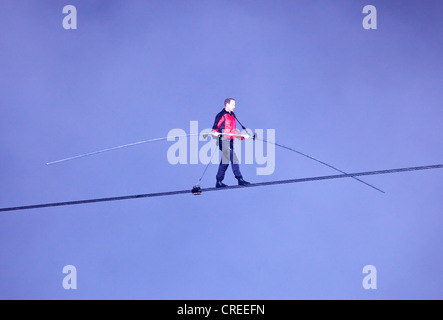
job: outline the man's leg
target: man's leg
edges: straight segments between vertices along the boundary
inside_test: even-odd
[[[250,183],[244,180],[240,171],[240,169],[239,162],[234,150],[232,148],[230,151],[230,158],[232,165],[232,169],[235,177],[238,181],[238,184],[241,185],[249,185]]]
[[[242,179],[242,175],[240,171],[240,168],[238,159],[234,150],[232,148],[230,151],[230,160],[232,164],[232,168],[234,175],[236,179]]]
[[[224,139],[220,145],[220,150],[222,151],[222,155],[218,171],[216,176],[217,184],[216,182],[216,187],[222,187],[227,186],[221,182],[224,180],[224,179],[226,171],[229,165],[230,159],[230,146],[229,141],[226,141]]]
[[[227,152],[222,152],[222,158],[220,162],[219,168],[216,177],[217,181],[223,181],[225,176],[225,173],[229,165],[229,157],[227,154]]]

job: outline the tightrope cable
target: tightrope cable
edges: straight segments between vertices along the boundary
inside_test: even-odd
[[[438,169],[443,168],[443,164],[436,165],[412,167],[391,169],[384,170],[360,172],[354,173],[334,175],[312,177],[273,181],[253,183],[245,186],[229,186],[222,188],[207,188],[201,189],[201,192],[220,191],[244,188],[249,188],[253,187],[279,185],[286,184],[328,180],[347,178],[352,178],[362,176],[378,175],[405,172]],[[53,207],[70,206],[75,205],[95,203],[117,201],[135,199],[158,197],[170,196],[184,194],[192,194],[191,190],[180,190],[176,191],[172,191],[132,195],[102,198],[84,200],[70,201],[22,206],[4,208],[0,208],[0,212],[17,211],[22,210],[37,209]]]

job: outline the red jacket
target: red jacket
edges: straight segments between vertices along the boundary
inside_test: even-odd
[[[224,108],[222,111],[217,114],[214,123],[213,127],[213,131],[226,133],[241,134],[236,128],[236,120],[235,116],[233,112],[227,112]],[[244,137],[229,136],[222,136],[225,138],[233,139],[234,137],[239,139],[244,141]]]

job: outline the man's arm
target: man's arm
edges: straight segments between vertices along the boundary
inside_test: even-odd
[[[225,120],[224,115],[223,116],[220,112],[216,117],[214,123],[213,127],[212,128],[214,134],[214,132],[218,133],[221,126]]]
[[[236,138],[240,140],[244,140],[244,137],[238,136],[230,136],[229,138],[231,139]],[[241,135],[241,133],[236,129],[230,132],[230,133],[238,135]]]

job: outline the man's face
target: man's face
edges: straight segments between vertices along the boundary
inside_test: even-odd
[[[231,100],[229,104],[226,104],[226,108],[229,112],[233,112],[236,106],[235,104],[235,100]]]

